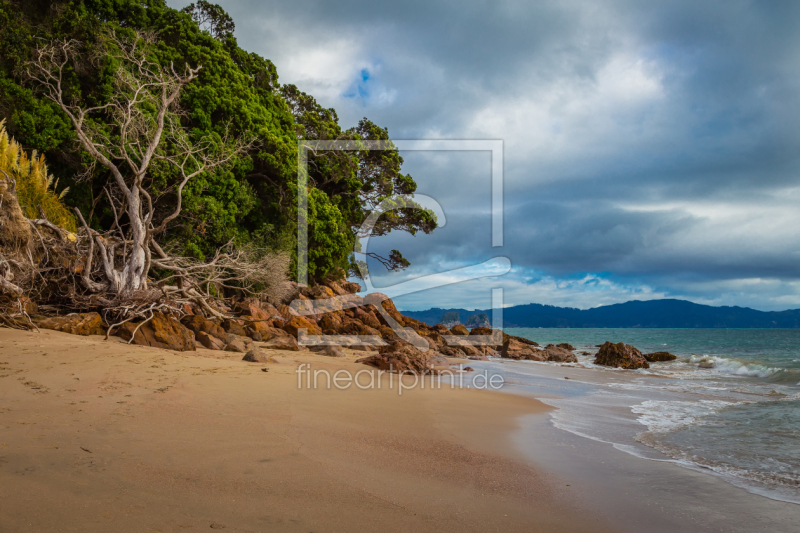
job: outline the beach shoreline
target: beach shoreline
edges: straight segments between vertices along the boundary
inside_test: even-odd
[[[611,522],[582,510],[573,489],[531,461],[513,444],[523,416],[543,416],[550,408],[533,399],[487,391],[442,388],[406,391],[298,388],[296,369],[303,362],[319,369],[358,371],[367,368],[355,362],[358,351],[338,360],[307,352],[270,351],[277,364],[242,363],[240,354],[206,350],[181,353],[124,344],[119,338],[83,337],[45,330],[37,333],[0,329],[0,410],[0,529],[11,531],[171,531],[220,528],[236,531],[378,530],[383,531],[616,531]]]

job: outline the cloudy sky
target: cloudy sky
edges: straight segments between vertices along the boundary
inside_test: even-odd
[[[351,127],[364,115],[388,129],[394,139],[501,139],[504,144],[504,247],[491,247],[491,161],[490,152],[405,152],[406,169],[418,182],[420,192],[438,200],[447,223],[430,235],[392,235],[370,242],[370,251],[401,250],[413,265],[406,272],[387,274],[372,266],[374,286],[383,287],[504,256],[512,262],[508,275],[440,287],[396,299],[400,308],[448,307],[487,308],[492,287],[504,287],[504,305],[534,302],[584,308],[636,299],[679,298],[716,305],[743,305],[765,310],[800,308],[800,31],[800,3],[732,0],[724,2],[552,1],[407,1],[218,0],[234,19],[240,45],[275,62],[282,83],[293,83],[339,113],[343,127]],[[174,8],[189,2],[170,0]]]

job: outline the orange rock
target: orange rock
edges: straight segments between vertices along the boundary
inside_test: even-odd
[[[97,312],[73,314],[65,316],[51,317],[36,321],[36,325],[40,328],[54,330],[72,334],[85,336],[92,335],[106,335],[106,326]]]
[[[324,330],[332,330],[337,331],[341,328],[343,323],[342,318],[338,314],[334,313],[325,313],[321,318],[319,322],[319,326]]]
[[[457,324],[450,329],[451,334],[456,335],[462,335],[464,336],[469,335],[469,331],[465,326],[461,324]]]
[[[126,322],[119,327],[116,334],[126,340],[130,340],[133,335],[133,344],[143,345],[180,351],[196,351],[196,344],[192,332],[174,318],[156,311],[153,318],[142,325],[136,330],[139,323]]]
[[[200,344],[204,347],[208,349],[215,350],[223,350],[226,344],[221,340],[205,332],[201,331],[196,333],[196,342]]]
[[[365,324],[364,323],[360,329],[359,328],[358,334],[361,335],[375,335],[380,336],[381,334],[380,330],[376,328],[371,327]]]
[[[221,326],[226,333],[238,335],[242,336],[246,335],[245,329],[239,321],[228,319],[224,319]]]
[[[184,326],[195,333],[195,334],[202,331],[224,341],[227,341],[227,333],[221,326],[210,320],[200,315],[191,315],[183,318],[181,322]]]
[[[322,331],[319,326],[306,318],[298,316],[295,316],[283,325],[283,330],[291,334],[296,338],[298,335],[298,330],[303,329],[307,329],[306,333],[309,335],[321,335]]]

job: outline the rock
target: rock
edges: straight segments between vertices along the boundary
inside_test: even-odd
[[[255,347],[246,353],[242,360],[247,362],[268,363],[275,363],[276,361],[270,356],[264,353],[259,349],[259,348]]]
[[[314,346],[309,348],[312,352],[331,357],[346,357],[345,353],[339,346],[331,345],[324,345],[322,346]]]
[[[545,350],[541,350],[533,349],[525,354],[525,359],[533,361],[543,362],[547,360]]]
[[[466,353],[463,351],[461,346],[444,346],[439,349],[440,352],[449,357],[465,357]]]
[[[308,290],[308,296],[312,299],[329,299],[335,297],[337,294],[330,287],[323,285],[316,285]]]
[[[323,331],[328,330],[338,331],[342,328],[343,324],[342,316],[338,313],[327,313],[323,314],[318,323],[318,324]]]
[[[278,337],[291,337],[291,335],[285,331],[281,329],[274,327],[268,327],[261,333],[262,341],[265,342]]]
[[[411,317],[405,316],[404,314],[403,319],[406,327],[410,327],[413,329],[417,329],[421,322]]]
[[[348,293],[339,283],[335,281],[330,280],[323,283],[333,291],[337,296],[347,295]]]
[[[212,321],[200,315],[191,315],[183,318],[181,322],[183,326],[194,332],[196,334],[202,331],[224,341],[227,339],[228,333],[219,325]]]
[[[557,347],[565,349],[570,351],[574,351],[576,348],[570,344],[566,343],[561,343],[556,345]]]
[[[676,360],[678,357],[668,352],[652,352],[654,353],[643,354],[644,358],[649,362],[662,362]]]
[[[467,366],[463,368],[464,373],[465,372],[471,372],[475,370],[471,367]]]
[[[107,327],[98,313],[93,312],[91,313],[83,313],[52,317],[36,320],[35,323],[39,328],[59,331],[76,335],[88,336],[89,335],[105,335]]]
[[[195,334],[196,341],[204,347],[208,349],[215,350],[224,350],[226,344],[221,340],[205,332],[201,331]]]
[[[480,356],[469,356],[468,359],[473,360],[483,361],[487,361],[489,360],[488,357],[482,355]]]
[[[649,364],[639,350],[632,346],[622,343],[615,344],[607,342],[600,347],[593,363],[604,366],[617,367],[625,369],[649,368]]]
[[[345,317],[342,321],[340,326],[336,330],[339,334],[346,335],[358,335],[360,330],[364,327],[364,324],[353,318]]]
[[[265,343],[262,348],[269,349],[299,351],[299,347],[297,342],[295,338],[286,334],[285,336],[278,336],[269,340],[266,344]]]
[[[299,329],[306,329],[306,335],[321,335],[322,331],[317,324],[304,317],[299,316],[295,316],[283,325],[282,329],[296,338],[297,338]]]
[[[433,330],[441,335],[449,335],[450,331],[448,327],[442,324],[437,324],[432,327]]]
[[[354,311],[354,318],[370,328],[377,329],[384,325],[379,319],[376,314],[376,312],[368,309],[356,308]]]
[[[247,315],[242,315],[242,319],[245,323],[243,327],[245,335],[252,338],[255,333],[261,334],[262,336],[270,330],[268,329],[273,327],[273,320],[267,320],[255,319],[254,317]]]
[[[242,337],[236,336],[225,346],[224,350],[230,352],[234,352],[245,353],[250,350],[250,344],[253,342],[248,343],[245,341],[246,337]]]
[[[251,332],[247,334],[247,336],[256,342],[261,342],[265,339],[263,339],[263,335],[260,333],[255,331],[251,331]]]
[[[543,350],[546,361],[553,362],[559,362],[563,363],[567,362],[572,363],[577,362],[577,357],[569,350],[559,345],[555,346],[553,345],[549,345]]]
[[[587,351],[580,351],[579,354],[582,355],[586,356],[591,355],[591,353]]]
[[[221,326],[225,332],[232,334],[243,336],[247,335],[244,328],[237,320],[226,319],[222,322]]]
[[[381,334],[380,330],[374,328],[367,325],[362,325],[358,332],[359,335],[365,335],[380,336]]]
[[[527,345],[520,342],[509,335],[504,341],[501,350],[501,358],[520,359],[525,359],[526,354],[531,351],[531,348]]]
[[[450,331],[452,335],[460,335],[464,336],[469,335],[469,330],[462,324],[458,324],[452,327],[451,327]]]
[[[388,341],[397,340],[397,335],[393,329],[387,326],[381,326],[379,329],[380,335],[384,340]]]
[[[272,314],[278,314],[278,311],[273,308],[271,309],[275,312],[271,313],[266,310],[257,302],[249,300],[246,300],[241,302],[237,302],[234,307],[236,311],[240,315],[246,315],[255,320],[263,320],[270,319]]]
[[[715,363],[711,361],[703,361],[698,364],[698,368],[707,369],[712,369],[715,367]]]
[[[287,322],[291,320],[294,316],[299,316],[297,312],[293,309],[287,305],[281,305],[278,309],[278,314],[283,320]]]
[[[484,313],[469,316],[464,325],[468,328],[490,328],[491,326],[488,315]]]
[[[340,282],[340,287],[348,293],[353,294],[357,293],[361,291],[361,287],[359,283],[352,282],[348,281],[343,281],[345,282]]]
[[[397,310],[392,300],[382,293],[371,293],[365,297],[365,302],[376,306],[381,306],[388,315],[402,326],[405,326],[405,317],[401,314]]]
[[[194,336],[190,330],[185,327],[175,318],[156,312],[152,319],[143,324],[136,330],[138,323],[126,322],[119,327],[116,334],[129,342],[132,336],[134,344],[169,349],[176,351],[196,351],[196,345]]]
[[[412,345],[404,341],[398,340],[394,340],[389,345],[381,347],[378,354],[355,361],[386,371],[390,371],[400,373],[410,373],[417,374],[431,372],[431,363],[428,356],[417,349]]]

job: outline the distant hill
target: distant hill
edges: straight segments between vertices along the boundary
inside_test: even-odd
[[[537,304],[519,305],[503,309],[504,327],[590,328],[800,328],[800,309],[772,312],[765,312],[743,307],[717,307],[698,304],[683,300],[671,299],[644,301],[633,301],[584,310]],[[491,310],[440,309],[436,308],[425,311],[401,311],[406,315],[431,325],[439,323],[445,313],[456,312],[462,317],[483,313],[487,313],[491,319]]]

